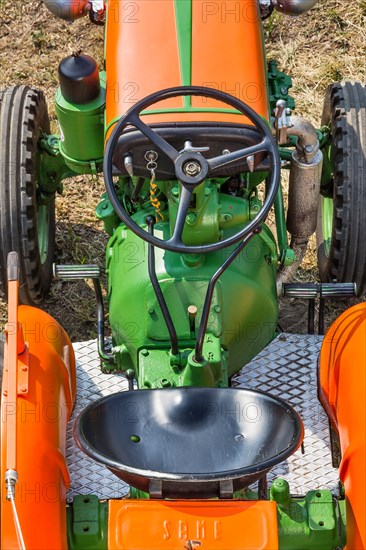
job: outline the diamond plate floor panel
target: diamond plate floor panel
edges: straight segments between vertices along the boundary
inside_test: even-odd
[[[288,480],[292,494],[303,494],[309,490],[320,488],[327,488],[336,493],[338,485],[338,471],[332,468],[327,418],[317,398],[317,373],[316,366],[322,338],[317,336],[305,335],[281,334],[250,363],[243,368],[233,379],[233,386],[263,390],[288,401],[301,416],[305,427],[305,455],[299,450],[289,459],[272,470],[269,474],[269,481],[280,476]],[[129,487],[106,469],[87,457],[75,444],[72,433],[74,419],[89,403],[103,396],[127,389],[127,382],[122,375],[101,374],[95,341],[74,343],[77,362],[77,403],[68,427],[67,438],[67,457],[71,478],[71,485],[68,495],[68,502],[77,494],[96,494],[100,499],[119,498],[127,494]]]
[[[319,488],[328,489],[334,492],[338,492],[338,470],[332,467],[328,423],[327,417],[317,397],[317,363],[322,337],[310,335],[281,334],[250,363],[243,368],[233,379],[233,386],[263,390],[283,399],[293,406],[301,416],[305,429],[304,447],[306,452],[303,456],[300,449],[286,461],[275,467],[268,475],[269,482],[277,477],[283,477],[289,482],[292,494],[303,494],[310,490]]]
[[[127,380],[120,374],[105,374],[101,372],[96,340],[73,343],[77,365],[77,399],[73,414],[68,425],[67,436],[67,461],[71,478],[71,483],[67,498],[68,502],[72,501],[75,495],[82,494],[95,494],[101,499],[119,498],[126,495],[129,489],[127,485],[120,480],[106,468],[95,462],[76,446],[72,433],[74,421],[81,411],[91,402],[108,395],[119,392],[128,388]]]

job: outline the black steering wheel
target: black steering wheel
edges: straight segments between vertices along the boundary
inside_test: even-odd
[[[216,251],[236,243],[257,230],[266,217],[275,199],[278,190],[280,179],[280,157],[270,129],[264,120],[252,109],[240,100],[228,94],[212,89],[193,86],[181,86],[167,89],[154,93],[139,101],[123,116],[115,126],[106,146],[104,161],[104,175],[106,190],[115,211],[123,223],[142,239],[157,247],[174,252],[193,254]],[[204,181],[216,169],[261,152],[266,152],[270,159],[271,169],[267,193],[263,206],[254,219],[238,232],[231,236],[211,244],[187,246],[183,243],[182,238],[185,222],[194,189]],[[168,241],[156,237],[142,228],[134,221],[120,202],[113,181],[113,159],[119,138],[127,126],[136,128],[149,139],[156,148],[170,159],[174,165],[176,177],[182,186],[176,221],[172,237]],[[140,119],[141,112],[153,104],[176,96],[201,96],[211,98],[227,104],[236,109],[250,120],[258,131],[262,139],[258,144],[207,159],[200,152],[187,148],[182,151],[178,151],[161,136]]]

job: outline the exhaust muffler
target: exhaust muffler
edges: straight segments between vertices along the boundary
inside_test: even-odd
[[[322,152],[318,150],[311,160],[306,161],[300,158],[299,152],[295,150],[292,155],[290,170],[287,221],[287,228],[292,237],[291,244],[299,244],[307,242],[316,229],[319,200],[323,158]]]

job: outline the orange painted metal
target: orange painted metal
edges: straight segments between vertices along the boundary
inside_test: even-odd
[[[5,355],[5,369],[7,376],[7,384],[5,389],[6,395],[6,399],[11,403],[15,403],[17,398],[18,390],[18,367],[17,363],[18,349],[18,339],[21,346],[21,351],[24,351],[24,344],[19,336],[18,315],[18,296],[19,280],[10,280],[8,284],[8,322],[5,328],[6,338]],[[16,470],[17,458],[17,435],[16,431],[17,421],[17,411],[15,407],[12,415],[9,415],[8,420],[9,429],[7,433],[6,450],[6,461],[5,466],[6,470]]]
[[[181,60],[176,23],[174,0],[139,0],[138,4],[125,0],[110,0],[108,4],[106,42],[106,68],[107,78],[106,123],[107,128],[139,100],[149,94],[165,88],[182,85]],[[192,16],[192,52],[191,85],[212,87],[229,93],[243,100],[262,116],[268,119],[268,101],[261,29],[257,0],[238,0],[219,3],[202,0],[194,0]],[[145,117],[147,123],[200,121],[242,123],[247,121],[242,115],[221,113],[185,113],[152,114]],[[192,106],[200,109],[228,107],[211,99],[192,98]],[[158,108],[183,108],[183,98],[175,98],[159,103]]]
[[[51,316],[41,310],[27,306],[20,306],[18,310],[18,320],[22,328],[25,344],[24,350],[19,349],[18,364],[19,369],[28,368],[28,385],[27,392],[17,391],[16,399],[10,398],[9,388],[5,388],[9,378],[9,370],[3,382],[1,410],[2,417],[1,431],[1,548],[8,550],[19,549],[10,503],[6,501],[4,477],[6,468],[7,446],[9,431],[13,430],[12,421],[16,412],[16,433],[11,434],[18,440],[16,455],[16,468],[18,472],[18,482],[16,486],[15,501],[27,550],[58,550],[67,548],[66,513],[66,490],[69,484],[69,476],[65,459],[66,445],[66,425],[72,411],[76,390],[75,361],[72,346],[65,332]],[[8,361],[11,351],[6,343],[4,369],[10,369],[12,365]]]
[[[266,77],[263,54],[263,42],[260,17],[258,10],[258,2],[251,0],[231,0],[224,2],[207,2],[207,0],[193,0],[192,84],[216,89],[231,94],[246,103],[264,118],[268,119],[268,103]],[[197,98],[192,99],[192,106],[204,108],[210,103],[204,98]],[[225,121],[243,123],[243,117],[234,117],[226,115]],[[212,107],[216,104],[211,101]]]
[[[266,501],[174,501],[140,500],[110,500],[109,504],[108,525],[108,549],[161,550],[197,549],[204,550],[257,550],[261,549],[278,550],[278,532],[276,503]]]
[[[340,468],[340,479],[344,483],[347,503],[347,550],[364,550],[366,546],[366,304],[362,303],[351,308],[338,318],[326,335],[321,349],[319,368],[319,397],[327,411],[333,426],[339,435],[342,457]]]

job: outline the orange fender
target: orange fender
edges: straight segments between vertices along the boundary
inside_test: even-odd
[[[27,550],[58,550],[67,548],[66,509],[66,493],[70,480],[65,458],[66,448],[66,427],[72,411],[76,392],[75,358],[71,343],[65,332],[53,318],[42,310],[28,306],[20,306],[18,310],[18,321],[21,326],[25,345],[24,350],[18,346],[18,388],[16,402],[8,399],[8,384],[9,372],[7,366],[11,349],[5,344],[4,371],[2,389],[1,460],[1,548],[8,550],[19,548],[10,502],[6,501],[6,493],[4,480],[7,460],[7,441],[16,440],[16,452],[15,461],[18,478],[15,495],[15,500],[25,544]],[[16,415],[16,433],[9,435],[6,430],[12,426],[11,419]],[[18,330],[9,323],[7,331]]]
[[[344,483],[347,503],[347,549],[352,550],[364,550],[366,546],[366,304],[362,303],[349,309],[332,325],[325,337],[321,350],[319,368],[319,397],[328,414],[334,428],[339,435],[342,457],[340,468],[340,479]]]

